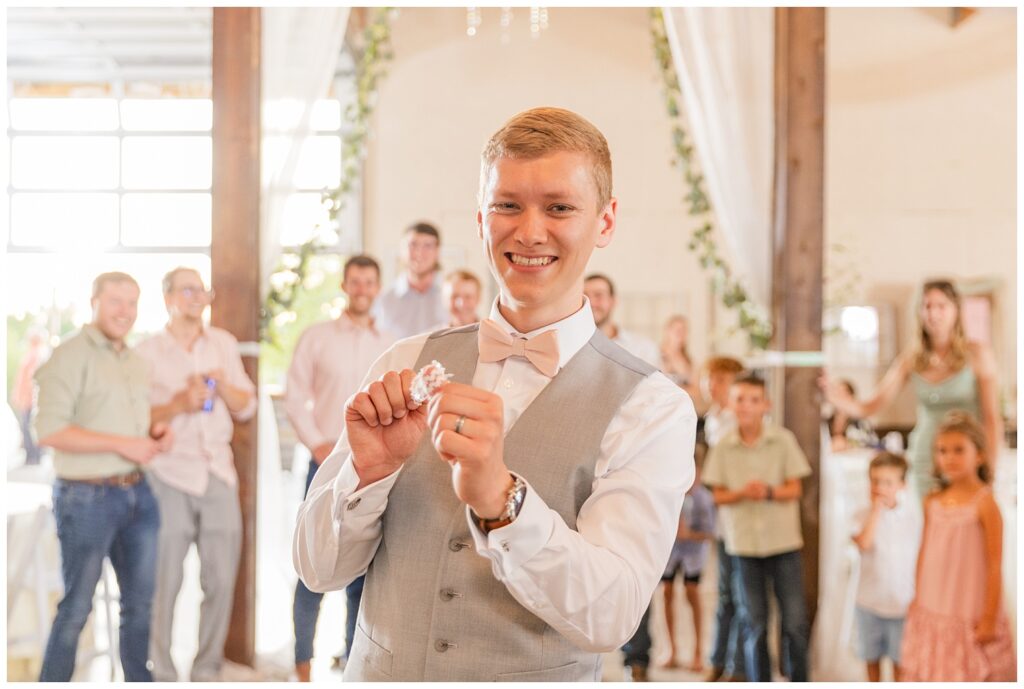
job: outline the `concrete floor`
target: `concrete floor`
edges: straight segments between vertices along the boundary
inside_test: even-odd
[[[852,654],[850,619],[846,603],[852,582],[847,559],[843,555],[849,534],[848,516],[867,485],[857,477],[866,477],[866,458],[852,455],[836,457],[823,466],[822,559],[822,599],[812,636],[812,677],[818,680],[863,681],[863,667]],[[262,525],[258,575],[257,667],[255,672],[247,668],[229,667],[224,678],[239,681],[287,681],[291,675],[294,639],[290,612],[295,577],[290,564],[291,523],[276,526]],[[185,580],[177,603],[172,653],[181,677],[186,678],[197,645],[200,596],[198,559],[193,548],[185,563]],[[1004,551],[1007,607],[1015,612],[1016,596],[1016,451],[1009,451],[1001,458],[996,492],[1003,514],[1006,533]],[[326,595],[318,624],[313,667],[313,679],[340,681],[342,673],[331,670],[331,656],[344,648],[345,598],[342,591]],[[680,669],[667,670],[660,667],[668,648],[661,590],[654,597],[651,625],[653,639],[651,681],[700,681],[703,676]],[[305,468],[304,462],[297,462],[294,472],[280,472],[274,480],[261,480],[261,489],[275,492],[281,514],[294,515],[301,497]],[[708,654],[716,599],[716,564],[712,553],[700,585],[705,659]],[[680,583],[676,582],[675,602],[679,660],[685,664],[691,658],[693,646],[692,616]],[[79,669],[75,680],[105,682],[110,680],[111,666],[107,655],[99,655]],[[620,682],[624,677],[620,652],[605,654],[603,679]],[[106,648],[106,623],[101,607],[96,610],[95,648]],[[115,678],[120,679],[120,668],[115,669]]]

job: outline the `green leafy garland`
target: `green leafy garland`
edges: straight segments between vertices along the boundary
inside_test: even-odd
[[[336,223],[359,179],[369,131],[369,120],[374,108],[379,81],[386,75],[385,63],[393,57],[390,42],[392,8],[370,8],[370,21],[362,32],[355,69],[356,93],[355,102],[346,107],[343,117],[346,124],[342,137],[342,167],[340,184],[335,189],[325,189],[322,193],[321,201],[328,211],[328,218],[331,225]],[[270,289],[260,312],[260,339],[276,347],[280,341],[276,330],[295,320],[294,304],[306,281],[311,260],[324,246],[319,225],[312,238],[295,248],[284,253],[278,266],[269,277]]]
[[[684,128],[681,106],[682,95],[665,27],[665,19],[661,8],[652,8],[650,12],[651,22],[651,33],[656,60],[663,80],[663,89],[667,110],[672,123],[672,140],[675,153],[674,164],[680,167],[689,190],[684,198],[689,204],[689,214],[702,220],[701,225],[693,231],[688,248],[697,255],[702,268],[710,274],[712,289],[721,296],[722,305],[737,312],[738,328],[746,333],[751,347],[758,350],[767,348],[772,336],[772,326],[761,307],[751,300],[745,288],[732,274],[731,269],[719,253],[714,228],[711,204],[705,192],[703,175],[698,171],[694,148]]]

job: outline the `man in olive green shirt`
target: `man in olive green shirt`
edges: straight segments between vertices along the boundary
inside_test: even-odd
[[[771,681],[771,668],[767,645],[768,585],[770,581],[779,605],[782,631],[780,663],[783,674],[794,681],[807,681],[809,631],[802,582],[800,550],[803,546],[800,524],[799,502],[802,492],[801,479],[812,472],[806,458],[790,430],[763,423],[769,407],[763,379],[749,373],[738,376],[731,385],[729,404],[738,426],[724,436],[708,453],[702,477],[705,484],[711,487],[717,504],[727,553],[735,557],[738,571],[741,614],[745,625],[744,656],[747,681]]]
[[[79,637],[91,609],[104,558],[109,557],[119,582],[121,611],[120,654],[126,681],[152,681],[147,665],[151,601],[154,591],[159,509],[141,470],[158,452],[169,449],[171,438],[166,426],[150,428],[147,364],[123,342],[136,320],[139,287],[128,274],[114,272],[98,275],[92,286],[93,321],[61,345],[35,375],[39,388],[36,427],[40,445],[54,447],[57,479],[53,491],[53,505],[60,545],[64,588],[43,659],[40,681],[71,681]]]

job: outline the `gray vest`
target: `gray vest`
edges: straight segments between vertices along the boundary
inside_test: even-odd
[[[382,520],[382,540],[367,572],[355,636],[344,679],[394,681],[600,681],[601,656],[580,650],[517,601],[492,574],[490,561],[474,552],[464,505],[454,495],[449,464],[440,460],[427,433],[417,451],[406,463],[392,490]],[[526,478],[534,492],[574,530],[578,511],[590,495],[596,463],[605,429],[637,385],[655,370],[610,341],[598,330],[526,409],[505,437],[505,460],[510,470]],[[414,369],[437,358],[459,383],[472,384],[478,358],[477,325],[434,333],[426,342]]]

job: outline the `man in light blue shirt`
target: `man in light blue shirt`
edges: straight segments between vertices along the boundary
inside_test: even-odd
[[[426,222],[420,222],[406,228],[401,245],[402,261],[405,269],[392,287],[379,298],[373,312],[378,328],[403,338],[429,331],[439,323],[447,322],[448,314],[444,306],[440,282],[437,277],[439,267],[440,234],[436,227]]]

